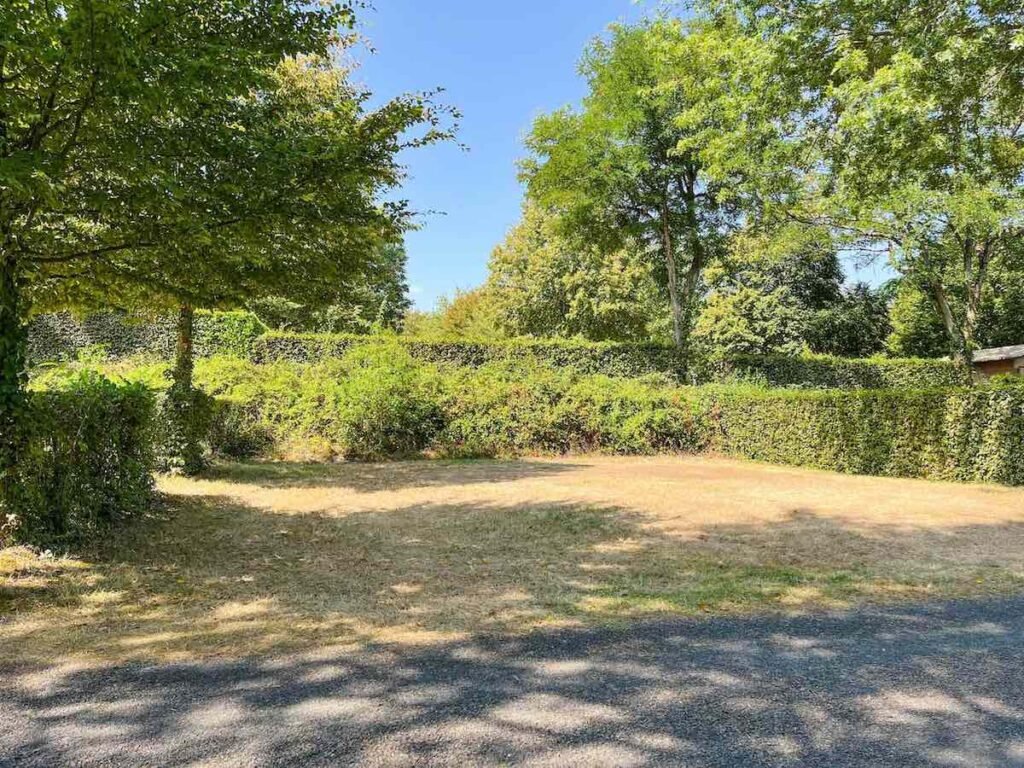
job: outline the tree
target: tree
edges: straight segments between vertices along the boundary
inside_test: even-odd
[[[0,178],[0,261],[9,299],[0,314],[6,376],[0,414],[16,414],[11,404],[21,398],[23,361],[13,349],[23,347],[24,296],[38,301],[125,304],[163,300],[179,304],[181,319],[175,389],[191,392],[191,308],[232,305],[269,293],[319,300],[354,273],[380,243],[398,236],[408,215],[401,204],[382,205],[378,198],[402,177],[394,156],[402,149],[442,137],[423,97],[403,97],[367,113],[367,95],[353,88],[330,59],[341,25],[351,23],[351,11],[343,4],[217,0],[198,7],[178,0],[145,0],[130,7],[118,5],[98,11],[92,3],[30,4],[2,22],[11,33],[0,50],[4,173]],[[403,140],[406,130],[420,123],[429,124],[424,136]]]
[[[404,246],[398,243],[386,243],[367,254],[367,262],[360,272],[347,281],[336,286],[336,293],[330,297],[326,306],[299,302],[280,297],[269,297],[246,304],[266,325],[275,329],[301,332],[366,334],[382,330],[401,331],[405,317],[411,308],[406,273],[407,256]]]
[[[844,288],[841,295],[833,305],[819,310],[810,317],[804,339],[809,349],[816,353],[851,358],[862,358],[876,355],[885,351],[887,339],[891,332],[890,308],[891,296],[888,287],[874,288],[863,282]]]
[[[471,290],[456,289],[453,297],[442,296],[433,312],[413,311],[406,313],[403,332],[410,337],[441,340],[495,341],[506,337],[499,323],[493,300],[493,296],[485,285]]]
[[[43,3],[15,0],[0,7],[0,434],[0,493],[4,490],[21,445],[25,376],[25,319],[32,297],[50,290],[55,281],[86,280],[114,254],[141,253],[142,248],[175,241],[188,222],[180,218],[172,228],[136,214],[152,205],[168,209],[187,194],[173,183],[182,155],[169,151],[181,136],[201,139],[204,116],[228,114],[233,103],[262,84],[282,57],[306,52],[326,55],[340,26],[351,22],[351,9],[335,2],[311,6],[298,0],[208,0],[200,10],[189,0],[138,0],[132,3],[61,2]],[[149,277],[139,268],[140,281]]]
[[[774,53],[776,73],[801,89],[803,118],[789,138],[807,153],[804,167],[822,171],[809,187],[817,194],[793,214],[803,219],[826,223],[847,236],[850,246],[885,253],[899,273],[929,293],[955,358],[964,361],[978,344],[983,302],[993,274],[1024,228],[1024,110],[1024,9],[1017,0],[881,0],[867,4],[858,0],[739,0],[712,4],[711,15],[726,24],[742,18],[747,32]]]
[[[499,323],[509,335],[580,337],[597,341],[647,341],[656,333],[664,304],[661,290],[653,277],[649,256],[630,242],[619,250],[607,251],[586,242],[572,241],[564,234],[556,218],[541,208],[527,204],[522,219],[492,253],[487,288],[495,307]]]
[[[842,300],[843,274],[831,239],[824,230],[788,225],[766,230],[749,230],[734,234],[719,262],[709,268],[707,276],[709,291],[697,323],[696,334],[701,346],[711,355],[781,353],[794,354],[814,346],[811,338],[816,319],[824,312],[834,310]]]

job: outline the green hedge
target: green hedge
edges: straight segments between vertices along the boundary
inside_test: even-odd
[[[416,359],[423,362],[475,368],[496,361],[533,359],[561,368],[570,368],[584,374],[599,373],[611,376],[635,377],[653,373],[665,373],[682,378],[685,374],[685,359],[676,349],[655,344],[624,344],[553,340],[524,340],[489,342],[421,340],[399,337],[395,340]],[[380,341],[372,337],[354,335],[302,334],[270,332],[254,341],[252,358],[257,362],[311,362],[343,357],[352,347]]]
[[[1024,385],[1007,384],[936,390],[775,390],[745,385],[681,387],[665,375],[625,378],[581,373],[572,368],[551,366],[532,357],[493,360],[477,367],[437,365],[416,360],[408,346],[394,340],[355,347],[342,358],[329,357],[312,365],[282,361],[257,365],[235,356],[199,360],[194,379],[211,401],[207,443],[212,451],[230,457],[260,456],[315,459],[392,457],[420,453],[450,456],[494,456],[595,451],[628,454],[717,451],[735,456],[856,473],[1024,484]],[[33,384],[61,387],[73,365],[50,370]],[[153,382],[151,367],[119,371],[126,379]]]
[[[636,377],[657,373],[669,375],[679,383],[702,384],[742,379],[759,381],[768,386],[822,389],[914,389],[969,385],[971,372],[946,360],[904,360],[886,359],[848,360],[826,357],[738,356],[716,361],[692,361],[672,347],[656,344],[623,344],[560,340],[522,340],[488,342],[420,340],[401,337],[397,340],[416,359],[424,362],[477,368],[490,362],[531,359],[582,373],[621,377]],[[68,314],[39,316],[30,328],[30,359],[34,364],[76,360],[84,350],[100,347],[114,360],[142,354],[168,359],[174,354],[175,320],[171,316],[146,322],[134,321],[122,314],[108,313],[77,319]],[[343,357],[352,347],[379,342],[380,338],[354,335],[270,333],[254,314],[246,312],[197,312],[195,348],[197,356],[233,355],[264,363],[280,361],[308,363]]]
[[[173,356],[176,343],[176,317],[168,315],[155,318],[135,318],[120,312],[104,312],[77,317],[69,313],[46,314],[34,317],[29,326],[29,361],[34,364],[74,361],[85,351],[99,350],[106,356],[115,360],[142,355],[169,359]],[[196,311],[194,347],[197,356],[231,355],[248,356],[252,353],[254,341],[268,330],[254,315],[244,311],[222,312]]]
[[[770,387],[821,389],[914,389],[968,386],[972,379],[970,370],[949,360],[921,359],[845,359],[821,356],[797,357],[778,355],[742,355],[707,364],[697,376],[705,383],[722,382],[734,377],[760,381]]]
[[[714,447],[727,454],[774,463],[799,465],[851,473],[1024,485],[1024,388],[1008,387],[906,392],[891,391],[815,392],[776,391],[731,393],[724,391],[711,395]]]
[[[756,380],[770,387],[826,389],[912,389],[969,385],[971,378],[970,370],[946,360],[882,359],[852,360],[820,356],[800,357],[777,355],[744,355],[716,361],[687,363],[685,356],[674,348],[656,344],[629,344],[519,340],[498,342],[433,341],[399,338],[399,342],[417,359],[426,362],[478,367],[492,361],[532,359],[558,367],[571,368],[579,373],[623,377],[637,377],[658,373],[669,375],[680,382],[696,384],[718,383],[740,379]],[[253,359],[257,362],[311,362],[340,357],[355,346],[373,342],[371,337],[347,335],[301,334],[269,332],[253,342]]]
[[[16,481],[7,489],[1,505],[6,519],[0,531],[0,539],[51,547],[68,547],[99,537],[113,525],[144,511],[151,498],[153,457],[152,440],[154,397],[143,385],[117,385],[94,374],[85,374],[60,390],[30,393],[27,427],[27,445],[17,470]]]

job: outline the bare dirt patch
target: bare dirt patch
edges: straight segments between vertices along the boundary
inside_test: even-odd
[[[432,642],[483,631],[520,632],[539,627],[619,622],[638,617],[845,606],[867,601],[1005,592],[1024,587],[1024,490],[860,477],[715,459],[682,457],[630,458],[576,457],[567,459],[509,462],[416,462],[374,465],[233,464],[217,467],[200,480],[160,479],[163,503],[153,518],[132,526],[101,550],[73,559],[41,559],[23,548],[0,552],[0,660],[52,661],[63,657],[99,660],[168,659],[227,656],[373,641]]]

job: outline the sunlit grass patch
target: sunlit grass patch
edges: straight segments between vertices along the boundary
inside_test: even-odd
[[[644,618],[843,608],[873,601],[1006,593],[1024,588],[1024,492],[906,482],[882,481],[703,459],[668,458],[637,460],[577,458],[559,462],[441,462],[323,467],[271,465],[217,468],[206,480],[161,479],[163,502],[150,515],[79,558],[46,557],[21,547],[0,552],[0,661],[50,662],[65,657],[96,660],[180,660],[386,643],[438,643],[482,632],[515,633],[558,627],[613,625]]]

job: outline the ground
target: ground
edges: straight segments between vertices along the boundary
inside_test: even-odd
[[[356,650],[324,649],[294,655],[153,665],[114,665],[98,668],[64,667],[0,675],[0,765],[33,768],[97,766],[360,766],[368,768],[419,766],[529,766],[758,768],[762,766],[837,768],[888,766],[998,768],[1024,765],[1024,599],[1005,599],[861,609],[846,613],[637,622],[626,629],[561,630],[413,647],[393,645]]]
[[[415,462],[379,465],[230,464],[216,467],[201,479],[162,478],[160,506],[152,518],[131,526],[98,550],[72,558],[41,558],[22,548],[0,551],[0,666],[189,661],[328,649],[336,653],[354,652],[370,643],[399,647],[464,642],[483,633],[504,636],[577,627],[622,627],[641,618],[840,609],[871,603],[1012,593],[1024,587],[1024,490],[848,476],[703,457],[578,458],[505,462]]]

